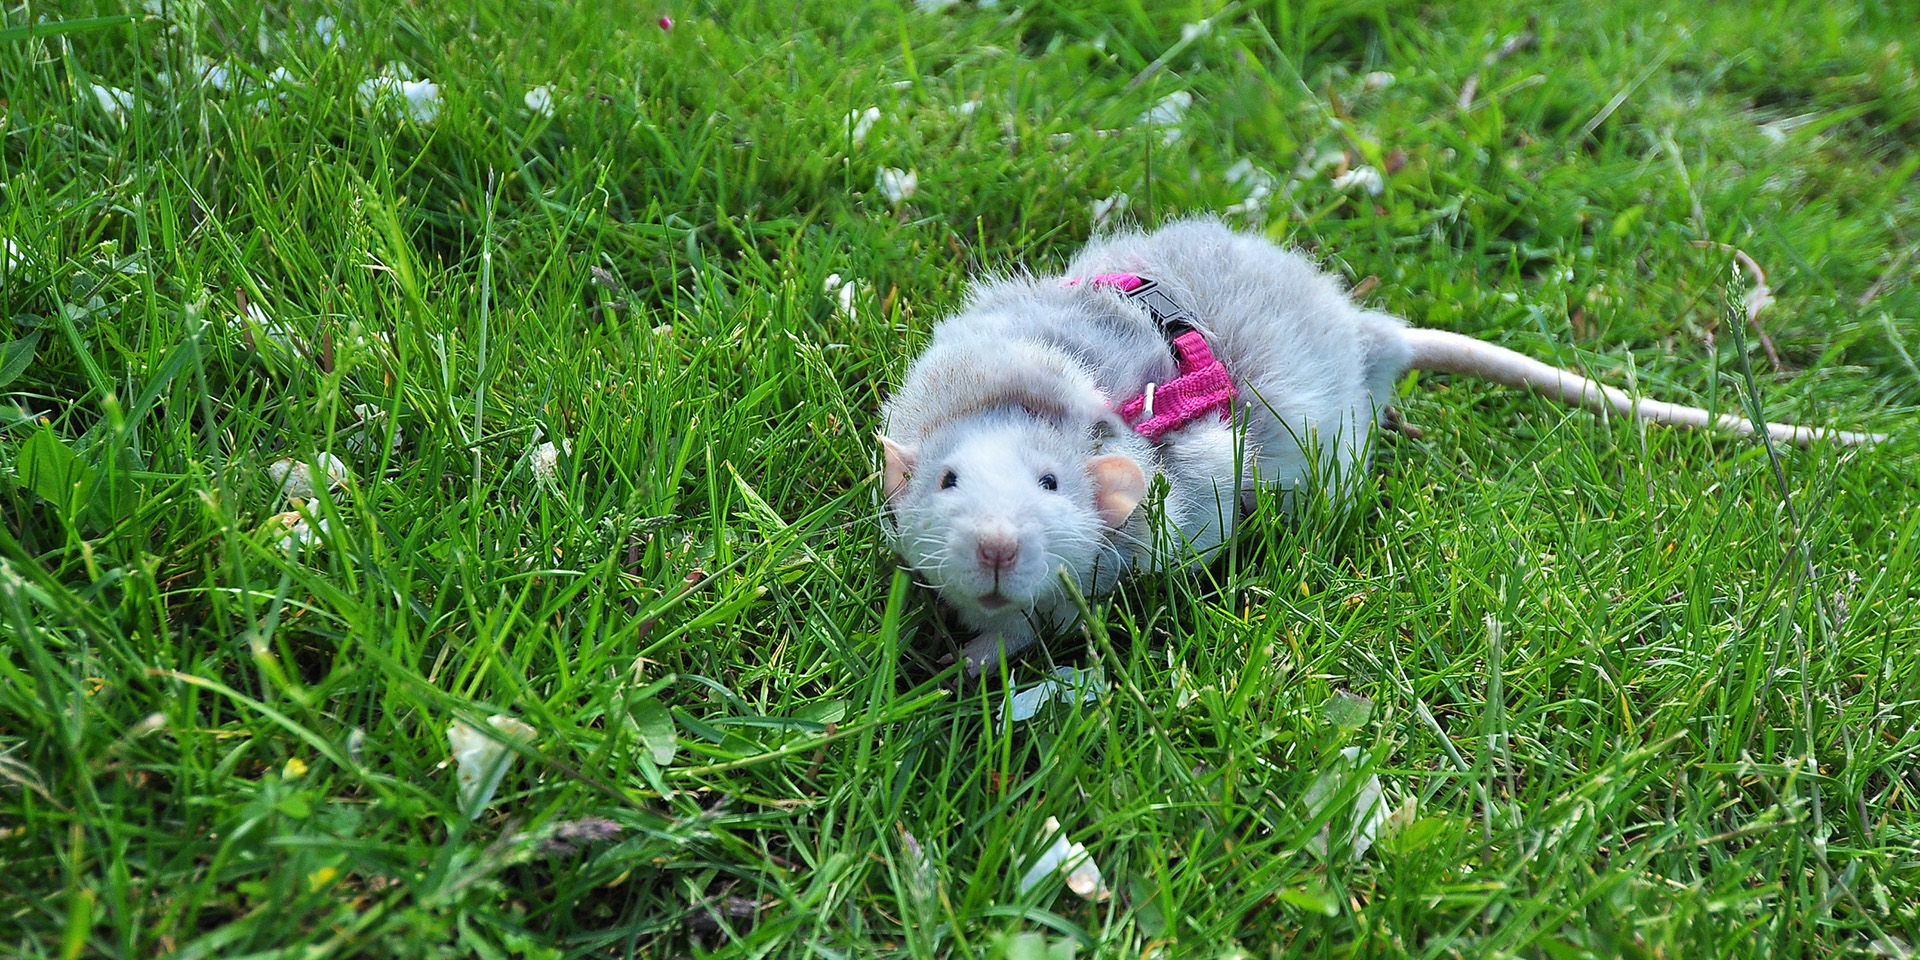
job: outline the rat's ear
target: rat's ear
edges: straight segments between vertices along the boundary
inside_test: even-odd
[[[1095,505],[1102,520],[1110,527],[1117,528],[1123,526],[1146,494],[1147,486],[1143,471],[1136,461],[1123,455],[1109,455],[1094,458],[1088,462],[1088,470],[1096,486]]]
[[[886,500],[890,502],[897,498],[906,488],[909,475],[915,463],[915,452],[902,447],[882,434],[879,439],[883,449],[884,458],[883,489]]]

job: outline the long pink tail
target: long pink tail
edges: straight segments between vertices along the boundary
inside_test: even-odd
[[[1413,352],[1413,369],[1464,374],[1512,387],[1533,390],[1557,401],[1599,412],[1613,411],[1652,422],[1676,426],[1716,429],[1742,436],[1754,434],[1752,419],[1734,414],[1711,414],[1703,409],[1635,397],[1620,390],[1546,364],[1506,348],[1447,331],[1411,328],[1404,332]],[[1845,446],[1886,442],[1890,435],[1772,423],[1766,424],[1768,433],[1774,440],[1804,446],[1821,440]]]

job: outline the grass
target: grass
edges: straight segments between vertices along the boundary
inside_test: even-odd
[[[1900,956],[1920,939],[1918,447],[1920,85],[1909,11],[1897,3],[1427,5],[1408,2],[912,5],[170,2],[58,36],[0,33],[0,234],[11,240],[0,296],[0,863],[0,951],[25,957],[797,955],[840,956]],[[960,690],[937,660],[965,639],[894,568],[875,527],[871,431],[888,384],[977,272],[1058,265],[1091,230],[1092,202],[1125,192],[1136,223],[1209,210],[1310,251],[1400,316],[1489,338],[1661,397],[1898,435],[1879,449],[1800,451],[1602,420],[1483,383],[1410,379],[1405,412],[1426,436],[1383,440],[1361,510],[1258,520],[1209,576],[1141,580],[1012,671],[1023,686],[1057,663],[1101,669],[1111,685],[1097,700],[998,723],[996,688]],[[484,813],[463,817],[446,731],[504,713],[536,728]],[[341,457],[352,479],[307,505],[321,543],[284,552],[273,460]],[[1087,903],[1053,880],[1019,889],[1049,816],[1090,851],[1116,895]],[[1777,302],[1759,315],[1780,366],[1728,305],[1729,248],[1762,264]],[[1349,850],[1350,803],[1373,775],[1402,817],[1361,857]],[[403,65],[443,98],[429,123],[356,90]],[[1177,91],[1193,96],[1175,138],[1137,118]],[[916,171],[918,194],[894,205],[874,188],[880,167]],[[1387,172],[1378,197],[1334,187],[1334,174],[1362,164]],[[199,55],[230,65],[228,90],[183,81]],[[615,837],[552,846],[590,817],[619,825]],[[873,105],[881,116],[856,143],[846,117]],[[55,20],[128,13],[76,3]],[[550,84],[551,117],[523,99]],[[843,310],[828,275],[857,283]],[[92,83],[129,94],[109,111]]]

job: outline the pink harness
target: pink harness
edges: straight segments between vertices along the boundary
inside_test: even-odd
[[[1213,356],[1204,336],[1192,327],[1189,314],[1158,288],[1157,282],[1135,274],[1099,274],[1089,281],[1094,285],[1111,287],[1121,291],[1128,299],[1143,305],[1170,339],[1178,362],[1178,377],[1163,384],[1147,383],[1144,393],[1123,403],[1116,412],[1138,433],[1157,444],[1167,433],[1214,413],[1222,419],[1230,418],[1235,388],[1223,364]],[[1072,286],[1081,282],[1076,278],[1065,285]]]

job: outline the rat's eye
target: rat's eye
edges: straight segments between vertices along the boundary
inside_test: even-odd
[[[1049,473],[1041,476],[1039,479],[1039,483],[1042,488],[1049,491],[1057,491],[1058,487],[1058,481],[1054,474]]]
[[[948,489],[956,486],[958,479],[957,474],[952,470],[948,469],[943,474],[939,483],[939,489]]]

